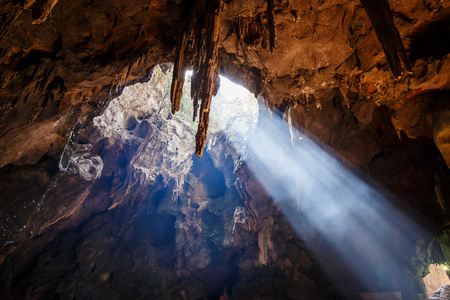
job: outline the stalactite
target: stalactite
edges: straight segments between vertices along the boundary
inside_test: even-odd
[[[402,61],[407,71],[411,72],[411,68],[399,33],[395,25],[391,9],[387,0],[360,0],[370,19],[380,42],[385,53],[388,65],[395,79],[402,75],[402,70],[401,63]]]
[[[268,25],[267,23],[269,34],[269,45],[270,53],[274,53],[275,43],[275,34],[274,15],[274,0],[267,0],[267,19]]]
[[[203,10],[199,8],[198,22],[204,26],[197,27],[197,36],[201,39],[197,39],[195,45],[196,55],[193,71],[194,78],[192,87],[194,104],[201,100],[198,130],[196,136],[196,155],[201,158],[204,148],[206,142],[210,108],[212,97],[217,93],[219,86],[219,71],[218,48],[220,17],[220,12],[223,6],[223,0],[207,1],[199,1],[202,5]]]
[[[212,97],[217,94],[219,86],[219,71],[218,48],[220,14],[224,4],[223,0],[216,0],[212,1],[202,0],[197,1],[192,9],[189,24],[183,32],[182,39],[178,45],[171,90],[172,114],[179,110],[182,93],[182,89],[184,82],[184,70],[192,65],[193,71],[191,82],[191,96],[194,108],[193,119],[195,120],[197,115],[199,103],[201,101],[198,130],[196,137],[196,155],[201,158],[205,146],[209,121],[209,114]]]
[[[210,108],[212,97],[217,94],[219,86],[219,69],[218,48],[220,13],[224,4],[223,0],[208,1],[204,0],[198,0],[191,11],[189,24],[183,31],[182,38],[177,48],[171,91],[172,114],[179,110],[184,80],[184,70],[191,65],[194,71],[191,80],[191,97],[193,101],[193,120],[195,120],[199,111],[199,123],[196,138],[196,155],[201,158],[206,142]],[[250,22],[246,19],[237,19],[237,29],[238,35],[245,43],[255,47],[261,45],[273,53],[275,46],[274,5],[273,0],[267,0],[266,23],[260,14],[258,22]]]
[[[198,97],[194,96],[198,93],[197,74],[195,73],[194,72],[191,78],[191,98],[193,101],[193,122],[195,122],[197,116],[199,105],[198,101]]]
[[[182,91],[184,83],[184,73],[186,68],[185,65],[185,52],[187,44],[189,31],[187,26],[183,31],[182,38],[177,48],[176,53],[176,57],[174,66],[172,83],[171,88],[171,96],[172,110],[172,114],[179,110],[182,95]]]
[[[275,37],[274,14],[274,5],[273,0],[267,0],[267,8],[265,14],[261,14],[259,13],[254,16],[241,16],[236,18],[235,27],[235,31],[240,42],[250,48],[256,49],[263,48],[272,53],[273,53],[275,46]]]

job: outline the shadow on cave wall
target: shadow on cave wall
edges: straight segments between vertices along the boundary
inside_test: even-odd
[[[446,55],[450,52],[450,21],[445,19],[441,20],[437,20],[429,22],[422,26],[413,33],[411,37],[412,40],[411,45],[411,54],[410,59],[413,61],[433,56],[442,57]]]
[[[214,163],[209,154],[205,152],[201,159],[197,158],[194,154],[192,157],[193,161],[193,165],[191,170],[192,174],[198,178],[203,184],[207,196],[212,199],[216,199],[224,195],[227,188],[223,172],[218,169],[214,167]]]

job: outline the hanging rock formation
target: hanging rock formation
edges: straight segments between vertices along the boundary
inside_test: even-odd
[[[218,45],[220,17],[224,4],[222,0],[212,1],[197,1],[193,7],[191,13],[188,28],[184,30],[177,51],[174,76],[172,83],[171,97],[172,101],[172,112],[174,113],[179,110],[181,96],[181,89],[184,82],[184,71],[191,66],[193,70],[193,76],[191,90],[191,95],[194,107],[193,118],[195,121],[197,115],[199,102],[201,102],[199,123],[196,138],[196,155],[201,158],[206,141],[209,119],[209,115],[212,97],[217,94],[219,86],[219,68]],[[191,63],[185,62],[187,51],[193,56]],[[188,38],[190,39],[191,47],[187,49]]]
[[[384,51],[388,65],[395,79],[397,79],[402,73],[401,63],[403,63],[406,69],[406,71],[411,72],[411,68],[399,33],[394,22],[393,15],[387,0],[382,1],[378,0],[375,1],[371,0],[361,0],[361,1],[374,27],[375,31]]]

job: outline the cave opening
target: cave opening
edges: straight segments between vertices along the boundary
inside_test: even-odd
[[[449,74],[450,70],[449,1],[339,0],[334,1],[144,0],[121,1],[113,0],[5,0],[0,3],[0,299],[281,299],[416,300],[445,298],[449,285],[446,267],[450,261],[450,135]],[[231,84],[221,75],[248,88],[260,102],[244,89]]]
[[[199,121],[192,121],[193,109],[190,97],[191,72],[187,72],[179,112],[172,114],[169,96],[172,66],[166,64],[155,66],[148,82],[129,86],[86,126],[77,125],[61,157],[59,173],[45,192],[40,187],[35,191],[45,194],[30,209],[38,207],[37,217],[44,215],[50,206],[59,207],[59,214],[50,218],[54,222],[66,218],[81,205],[91,212],[109,212],[92,216],[80,229],[70,257],[56,251],[54,261],[44,268],[51,270],[63,262],[72,267],[67,273],[83,278],[75,289],[65,278],[58,281],[60,289],[80,297],[89,290],[99,295],[122,298],[141,294],[124,279],[136,280],[143,295],[169,295],[185,293],[187,298],[219,299],[227,290],[230,295],[249,296],[256,288],[264,295],[264,286],[272,285],[277,298],[295,299],[299,293],[310,299],[324,294],[349,299],[402,296],[412,300],[422,293],[422,284],[415,279],[424,277],[423,266],[433,258],[418,255],[416,241],[424,240],[426,245],[431,239],[425,228],[390,202],[392,195],[374,182],[354,174],[340,162],[338,155],[305,130],[299,131],[293,126],[292,107],[284,102],[283,111],[268,109],[247,90],[221,76],[221,87],[211,106],[211,117],[205,150],[201,159],[195,156],[195,134]],[[10,231],[24,231],[33,236],[41,235],[36,227],[21,228],[16,219]],[[73,200],[73,204],[67,207],[57,201],[63,196]],[[71,191],[75,185],[88,202],[80,202],[79,193]],[[284,273],[293,265],[297,266],[294,274]],[[22,221],[34,216],[31,210],[28,215],[20,217]],[[22,281],[33,280],[22,274]],[[7,243],[14,244],[13,233]],[[78,262],[79,268],[67,262]]]
[[[93,211],[107,210],[111,213],[93,219],[82,228],[74,256],[83,268],[67,271],[86,277],[74,293],[81,297],[86,289],[94,289],[100,296],[105,294],[104,287],[115,285],[108,293],[113,296],[138,295],[134,288],[127,287],[123,278],[135,278],[146,295],[156,295],[163,285],[161,277],[168,282],[163,295],[184,292],[189,299],[203,295],[208,299],[218,299],[225,293],[244,295],[255,285],[266,284],[266,272],[277,277],[274,287],[279,298],[295,298],[298,292],[310,297],[319,297],[321,292],[281,270],[298,263],[297,277],[308,273],[315,285],[329,295],[340,295],[346,299],[362,297],[394,297],[399,294],[412,299],[422,292],[421,284],[406,271],[415,252],[417,240],[431,240],[427,231],[391,203],[387,192],[373,182],[363,180],[341,164],[335,152],[315,140],[312,134],[294,129],[290,106],[286,106],[283,112],[267,108],[247,90],[221,76],[221,87],[211,105],[211,118],[205,150],[201,159],[195,156],[195,133],[198,122],[192,121],[193,109],[190,98],[190,72],[186,74],[180,110],[172,115],[169,98],[171,65],[162,65],[154,68],[149,82],[126,87],[121,96],[112,100],[102,114],[94,118],[91,127],[79,128],[62,155],[61,172],[37,206],[57,205],[57,199],[73,186],[86,190],[91,200],[86,205]],[[65,214],[74,210],[78,202],[74,199],[74,206],[59,208]],[[95,258],[90,255],[99,249],[106,253]],[[55,263],[71,259],[57,254]],[[71,289],[63,279],[61,289]],[[68,192],[68,198],[77,199],[77,194]],[[116,237],[112,240],[104,239],[112,233]],[[283,265],[274,263],[281,256]],[[33,236],[36,228],[27,228]],[[413,266],[410,272],[419,272]],[[100,244],[95,246],[96,236]],[[120,258],[120,263],[111,261]]]
[[[158,269],[164,274],[177,267],[178,262],[172,258],[183,252],[184,264],[201,283],[200,289],[210,299],[217,299],[224,293],[225,287],[231,294],[238,279],[240,258],[233,246],[233,237],[235,233],[235,211],[242,209],[244,203],[236,185],[239,181],[236,172],[245,154],[246,140],[255,129],[258,120],[259,106],[253,95],[245,89],[221,76],[222,86],[214,100],[211,109],[212,113],[205,152],[201,159],[194,155],[194,137],[198,122],[192,120],[193,108],[191,103],[189,85],[192,75],[187,71],[180,109],[176,114],[172,115],[168,98],[172,68],[168,64],[155,67],[149,81],[124,88],[122,95],[111,101],[103,113],[93,119],[94,130],[80,130],[77,140],[69,144],[64,157],[68,160],[67,173],[78,174],[87,181],[97,178],[85,174],[83,166],[90,166],[90,160],[101,157],[103,165],[94,176],[110,176],[113,182],[112,189],[116,195],[109,204],[108,210],[119,212],[124,209],[130,218],[130,224],[124,226],[123,241],[134,246],[122,246],[125,255],[129,256],[130,247],[143,248],[154,253],[149,257],[159,257]],[[122,276],[113,270],[108,270],[111,274],[111,282],[116,282],[115,278]],[[192,293],[199,292],[193,288]]]

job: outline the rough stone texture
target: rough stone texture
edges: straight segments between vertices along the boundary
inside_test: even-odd
[[[442,285],[446,285],[450,284],[450,280],[443,266],[440,266],[433,264],[429,266],[429,268],[430,274],[426,275],[423,280],[426,288],[427,297],[429,298],[432,297],[433,293],[437,291]]]
[[[153,105],[139,107],[135,113],[123,114],[117,98],[127,86],[151,80],[151,73],[159,63],[176,61],[176,50],[188,22],[193,1],[184,0],[78,1],[4,1],[0,2],[0,208],[1,235],[0,266],[1,297],[7,299],[109,298],[218,299],[226,286],[234,299],[338,299],[335,289],[240,158],[220,134],[201,160],[180,154],[170,141],[179,141],[184,148],[193,148],[195,128],[175,122],[180,112],[171,117],[169,104],[158,114],[140,114],[153,111],[160,96],[150,95]],[[218,58],[221,73],[245,86],[269,107],[281,110],[289,123],[333,149],[345,163],[367,174],[394,193],[401,202],[424,215],[440,226],[448,222],[449,194],[448,108],[450,63],[449,52],[449,2],[437,0],[392,0],[388,1],[412,71],[394,80],[372,22],[359,1],[227,0],[220,16]],[[341,271],[347,288],[363,291],[368,287],[354,286]],[[137,84],[125,92],[142,98]],[[197,53],[188,53],[185,59],[192,59]],[[165,142],[151,144],[151,138]],[[182,187],[178,178],[184,178]]]

